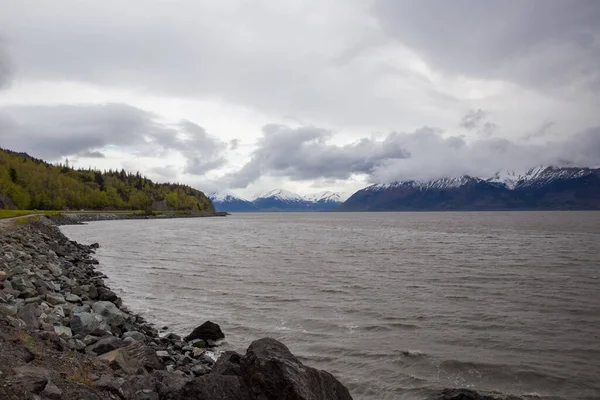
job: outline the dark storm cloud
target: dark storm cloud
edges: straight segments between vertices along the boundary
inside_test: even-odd
[[[347,179],[353,174],[370,174],[383,160],[409,157],[408,152],[394,140],[394,133],[383,140],[369,139],[363,139],[355,143],[341,146],[328,143],[332,136],[332,132],[327,130],[314,127],[291,128],[283,125],[268,125],[263,128],[263,135],[251,156],[251,160],[235,173],[227,175],[224,179],[233,187],[242,188],[257,180],[263,175],[284,176],[294,180],[307,180],[321,178]]]
[[[195,174],[203,174],[223,164],[223,154],[227,145],[211,137],[198,125],[185,120],[173,125],[163,123],[152,113],[124,104],[112,104],[99,105],[24,106],[0,107],[0,146],[15,150],[26,151],[35,156],[50,160],[56,160],[69,155],[78,155],[82,157],[105,157],[99,150],[108,146],[113,146],[119,149],[126,149],[132,153],[145,156],[157,156],[166,151],[177,151],[185,157],[188,166],[187,172]]]
[[[597,0],[582,0],[575,2],[559,0],[516,0],[494,1],[460,0],[449,3],[443,0],[376,0],[374,10],[386,32],[422,55],[433,67],[461,75],[502,79],[538,87],[560,87],[564,85],[576,84],[586,89],[599,83],[600,47],[600,4]]]

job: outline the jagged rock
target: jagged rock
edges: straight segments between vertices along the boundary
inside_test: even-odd
[[[185,337],[185,341],[190,341],[195,339],[210,340],[216,340],[223,339],[225,336],[221,330],[219,325],[210,321],[206,321],[201,325],[194,329],[191,334]]]
[[[18,276],[11,278],[11,284],[14,290],[22,291],[28,287],[29,285],[28,281],[27,281],[22,277]]]
[[[130,318],[129,316],[118,309],[116,305],[111,302],[107,301],[99,301],[93,304],[92,308],[96,314],[101,315],[104,321],[112,328],[120,327],[124,324],[126,320]]]
[[[146,370],[151,371],[156,370],[160,370],[165,368],[164,364],[161,360],[156,354],[154,350],[148,346],[146,346],[143,342],[137,341],[127,345],[127,348],[131,357],[137,359],[142,365]]]
[[[58,293],[48,293],[46,296],[46,300],[49,304],[53,305],[57,305],[66,303],[66,301],[63,295]]]
[[[98,249],[100,247],[98,243],[91,243],[93,244],[89,245],[90,249]]]
[[[65,298],[66,301],[72,303],[77,303],[81,301],[82,300],[78,295],[71,293],[72,294],[68,294]]]
[[[143,369],[142,365],[138,359],[131,357],[131,356],[127,348],[118,348],[118,349],[99,355],[97,359],[108,363],[109,366],[114,370],[122,370],[129,374],[135,374],[142,373]]]
[[[20,291],[19,296],[17,297],[25,299],[32,298],[38,296],[38,292],[36,289],[30,288],[25,288],[24,290]]]
[[[161,400],[174,400],[182,397],[177,397],[180,392],[189,379],[177,373],[165,371],[154,371],[152,374],[155,380],[157,391]],[[213,399],[218,399],[218,396]]]
[[[196,376],[202,376],[207,374],[211,372],[211,369],[207,366],[203,364],[196,364],[191,368],[191,372]]]
[[[50,382],[48,382],[45,387],[44,389],[41,393],[43,397],[48,399],[51,400],[62,400],[62,391],[54,383]]]
[[[120,398],[124,400],[131,400],[135,399],[135,392],[132,387],[130,383],[123,378],[104,375],[97,380],[93,382],[93,386],[100,389],[106,390],[116,395]]]
[[[226,352],[218,362],[210,374],[198,377],[193,379],[177,392],[175,399],[182,400],[207,400],[211,399],[232,400],[346,400],[352,399],[347,389],[329,373],[305,366],[293,355],[285,345],[273,339],[265,338],[252,343],[243,357],[233,352]]]
[[[43,368],[26,365],[19,367],[13,369],[13,370],[18,380],[23,386],[26,390],[32,393],[36,394],[42,392],[45,388],[48,382],[48,371]]]
[[[126,344],[120,339],[112,336],[108,336],[99,340],[95,343],[87,347],[87,350],[96,354],[97,355],[101,355],[117,349],[122,347]]]
[[[445,389],[440,392],[430,397],[429,400],[499,400],[498,398],[486,395],[483,395],[473,390],[467,389]]]
[[[144,341],[146,336],[141,333],[136,331],[128,331],[130,332],[125,332],[122,336],[123,339],[130,338],[131,338],[136,341]]]
[[[119,300],[119,297],[112,291],[104,287],[99,287],[101,288],[97,288],[98,296],[98,298],[102,301],[107,301],[115,303]]]
[[[89,334],[99,328],[100,324],[96,316],[90,313],[85,312],[81,312],[72,316],[69,323],[71,329],[74,334],[80,334],[84,335]]]
[[[38,318],[36,314],[37,312],[37,308],[35,304],[27,304],[18,311],[17,316],[20,319],[24,321],[27,326],[33,329],[38,329],[40,325]]]
[[[59,337],[67,338],[67,339],[72,337],[72,332],[70,328],[63,326],[54,326],[54,330]]]

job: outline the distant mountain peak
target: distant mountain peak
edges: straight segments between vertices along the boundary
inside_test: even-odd
[[[295,193],[283,189],[277,188],[279,189],[274,189],[267,192],[258,194],[253,197],[253,200],[262,199],[268,199],[272,198],[280,200],[289,201],[301,201],[302,197]]]

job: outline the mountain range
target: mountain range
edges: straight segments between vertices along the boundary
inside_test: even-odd
[[[417,211],[440,210],[521,210],[576,209],[600,209],[600,168],[557,167],[553,166],[540,166],[521,174],[510,172],[501,172],[488,179],[468,176],[452,177],[430,180],[409,180],[383,184],[374,184],[355,193],[338,208],[339,211]]]
[[[328,191],[321,192],[303,196],[281,189],[275,189],[265,193],[261,193],[254,196],[251,200],[247,200],[226,191],[209,193],[209,197],[218,211],[231,212],[284,211],[291,211],[295,212],[304,211],[329,211],[338,208],[348,196],[347,194]]]

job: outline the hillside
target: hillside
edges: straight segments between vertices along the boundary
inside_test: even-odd
[[[194,211],[211,213],[215,211],[212,202],[200,191],[185,185],[167,183],[161,184],[155,183],[138,173],[134,174],[116,170],[102,171],[87,169],[74,169],[66,165],[55,166],[25,154],[0,149],[0,209],[29,209],[48,210],[79,209],[102,210],[159,210]]]
[[[444,178],[426,181],[418,181],[412,180],[372,185],[355,193],[338,209],[342,211],[402,211],[451,210],[551,210],[555,209],[570,210],[589,210],[600,209],[600,169],[564,167],[535,167],[521,175],[513,173],[500,173],[492,178],[484,179],[469,176]]]

